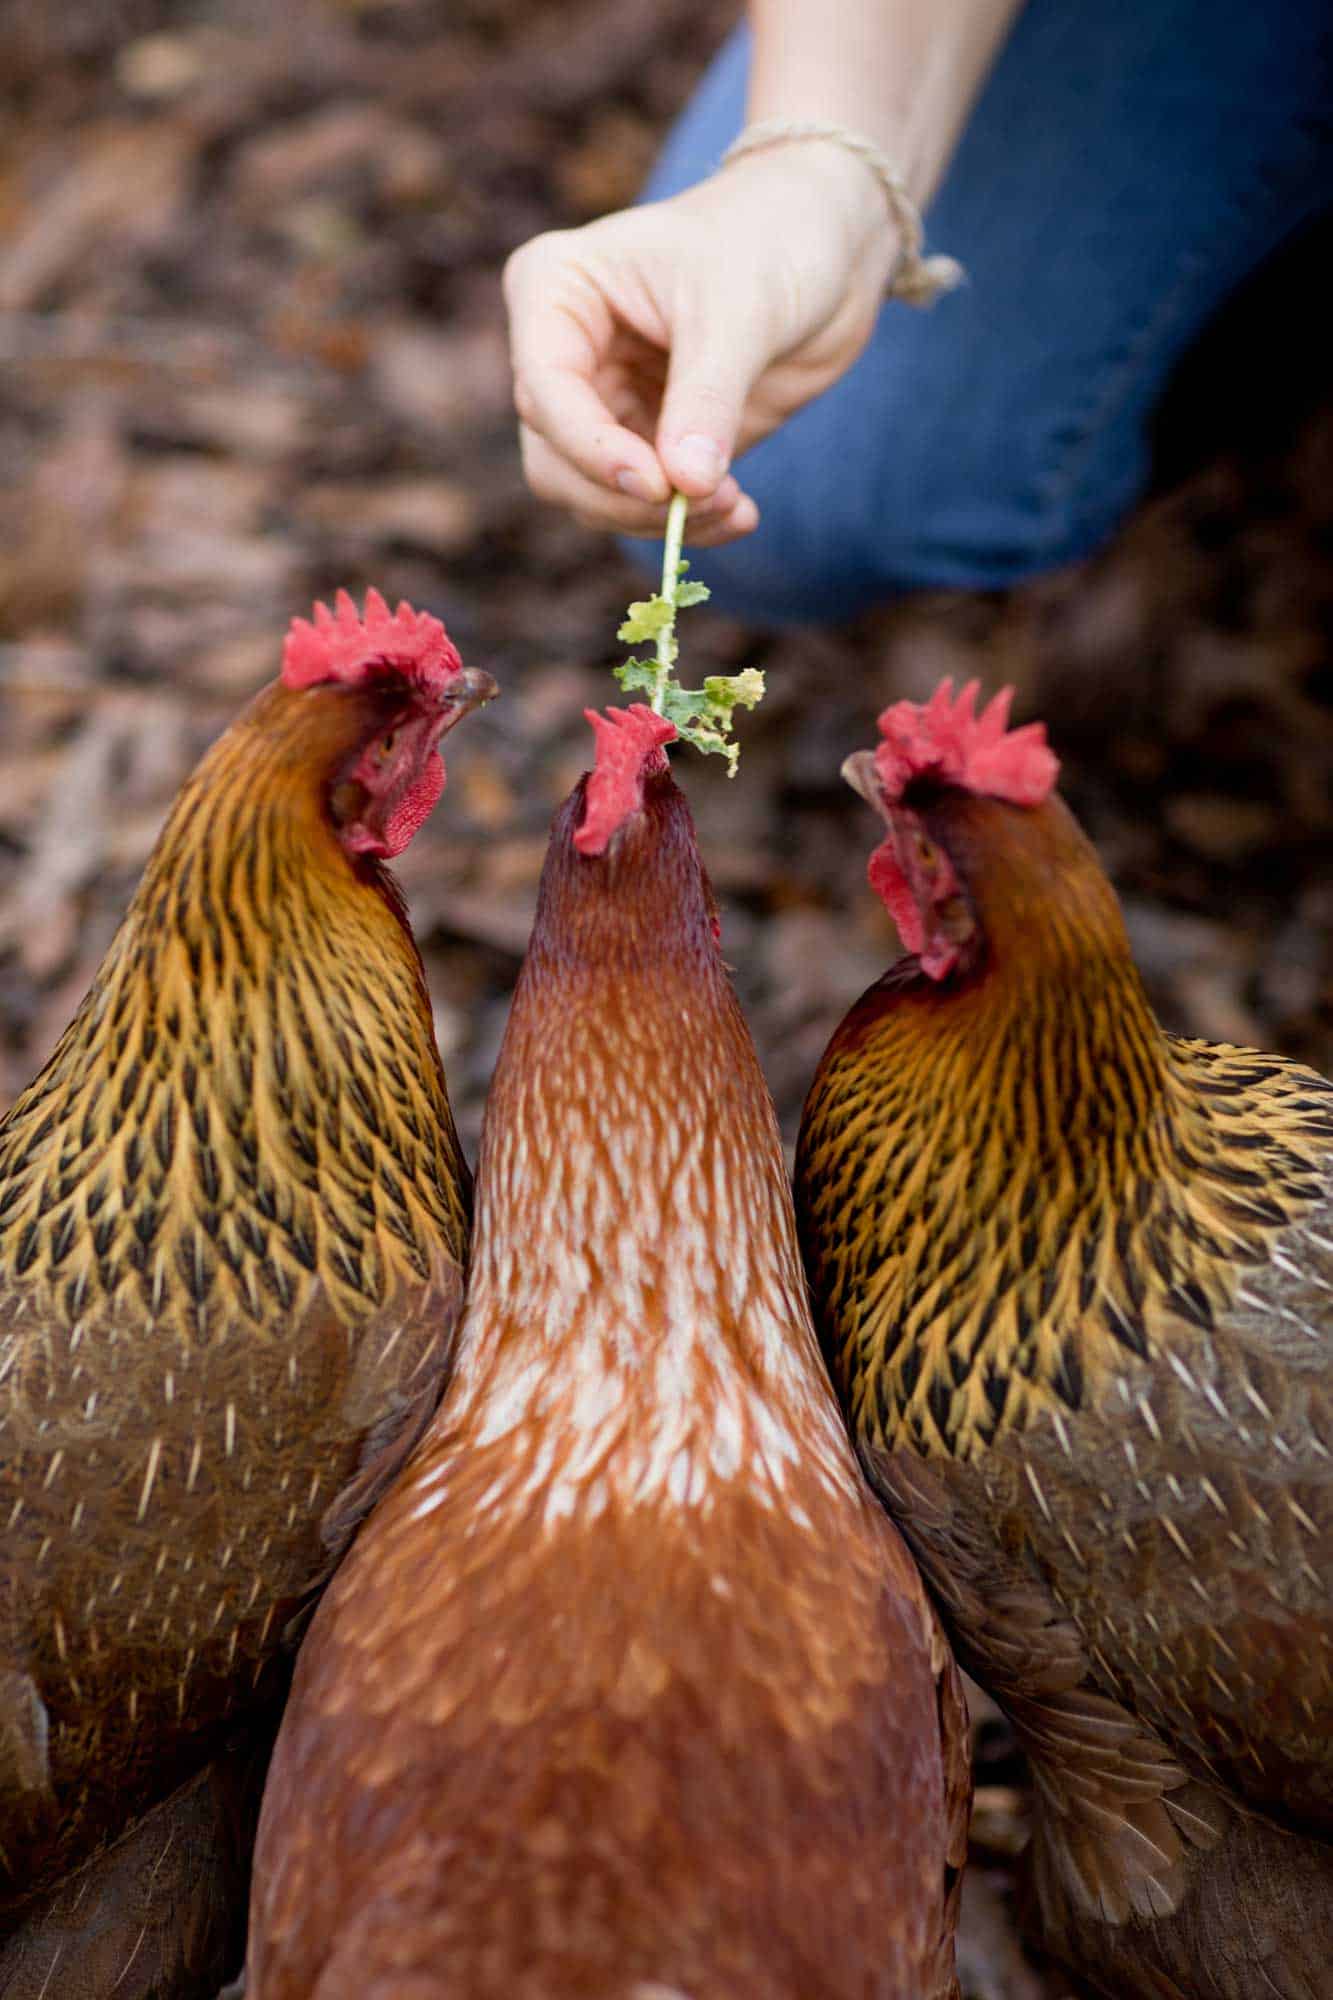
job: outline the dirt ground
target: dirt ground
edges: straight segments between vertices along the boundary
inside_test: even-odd
[[[66,7],[0,7],[0,74],[9,79],[0,139],[0,1108],[35,1072],[96,970],[172,796],[204,745],[274,671],[287,618],[341,585],[439,610],[467,659],[494,671],[505,695],[453,740],[447,800],[400,865],[427,962],[452,1095],[471,1150],[529,924],[550,814],[587,759],[583,704],[614,698],[615,626],[639,584],[607,542],[537,507],[518,469],[497,273],[509,250],[541,227],[578,221],[628,200],[733,11],[701,0],[300,0],[288,5],[71,1]],[[889,695],[928,693],[943,672],[1018,685],[1018,714],[1046,716],[1065,766],[1064,790],[1107,859],[1160,1014],[1182,1031],[1285,1049],[1333,1069],[1333,412],[1323,363],[1333,331],[1309,280],[1327,266],[1328,230],[1265,275],[1184,368],[1162,419],[1158,489],[1098,559],[1009,596],[935,598],[892,607],[850,629],[770,633],[695,610],[685,630],[692,668],[765,667],[771,694],[743,731],[741,777],[680,759],[723,906],[726,945],[788,1136],[828,1032],[893,950],[888,924],[863,879],[874,828],[836,774]],[[1023,1794],[1004,1726],[980,1708],[978,1806],[961,1962],[971,2000],[1028,2000],[1062,1991],[1021,1964],[1008,1906]]]

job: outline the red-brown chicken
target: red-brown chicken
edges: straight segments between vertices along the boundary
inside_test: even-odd
[[[494,685],[462,665],[438,621],[370,595],[364,622],[348,600],[291,630],[281,675],[208,753],[177,801],[98,979],[48,1064],[0,1126],[0,1991],[87,2000],[212,1993],[241,1918],[263,1728],[232,1742],[233,1722],[270,1711],[286,1683],[292,1627],[435,1407],[461,1297],[470,1185],[450,1116],[420,959],[384,860],[405,847],[443,785],[439,738]]]
[[[411,1466],[371,1520],[315,1616],[270,1774],[257,1850],[247,2000],[675,2000],[927,2000],[953,1992],[954,1887],[966,1833],[965,1735],[956,1676],[901,1543],[861,1481],[812,1337],[774,1113],[719,953],[715,912],[686,808],[659,747],[673,728],[643,708],[596,722],[599,762],[556,819],[532,938],[486,1111],[471,1278],[454,1385]]]
[[[881,718],[882,745],[851,760],[848,775],[888,823],[870,872],[910,952],[853,1009],[832,1041],[808,1098],[798,1154],[798,1210],[820,1332],[864,1461],[919,1558],[965,1664],[1006,1708],[1031,1759],[1036,1795],[1034,1870],[1045,1940],[1113,2000],[1141,1994],[1160,2000],[1319,2000],[1333,1989],[1333,1086],[1295,1062],[1166,1035],[1150,1012],[1114,896],[1094,852],[1053,789],[1057,768],[1038,727],[1006,732],[1006,699],[975,716],[973,688],[954,703],[947,683],[929,704],[898,703]]]

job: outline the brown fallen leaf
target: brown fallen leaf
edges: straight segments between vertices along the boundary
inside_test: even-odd
[[[186,195],[198,135],[183,121],[166,118],[145,122],[106,120],[82,131],[34,200],[28,217],[0,251],[0,311],[19,311],[46,301],[57,288],[76,277],[85,260],[95,252],[100,262],[109,253],[140,255],[162,241],[174,225]]]
[[[368,488],[364,482],[326,483],[308,486],[297,501],[297,517],[347,548],[373,549],[388,543],[399,543],[445,557],[466,548],[479,530],[479,511],[475,500],[464,483],[439,477],[409,476],[378,481]]]

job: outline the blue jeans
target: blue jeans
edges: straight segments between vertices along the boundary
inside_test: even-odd
[[[960,258],[969,283],[925,312],[886,304],[866,351],[843,379],[745,457],[738,474],[762,510],[757,533],[722,550],[692,552],[692,572],[710,585],[719,607],[764,620],[839,618],[914,587],[1002,587],[1090,552],[1112,531],[1148,480],[1150,418],[1171,368],[1230,292],[1276,247],[1333,201],[1333,9],[1327,0],[1029,0],[996,64],[927,218],[927,245]],[[668,142],[647,193],[657,199],[706,177],[743,123],[750,40],[743,28],[724,47]],[[651,559],[645,543],[628,544],[637,561]]]

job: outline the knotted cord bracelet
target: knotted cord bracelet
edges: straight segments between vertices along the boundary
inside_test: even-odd
[[[783,143],[816,140],[832,141],[863,160],[879,182],[901,240],[901,251],[886,288],[886,295],[920,308],[931,304],[943,293],[958,287],[965,279],[964,266],[948,255],[921,256],[925,234],[919,209],[908,192],[904,180],[887,156],[867,137],[835,123],[815,120],[770,120],[746,127],[722,155],[720,168],[742,156]]]

